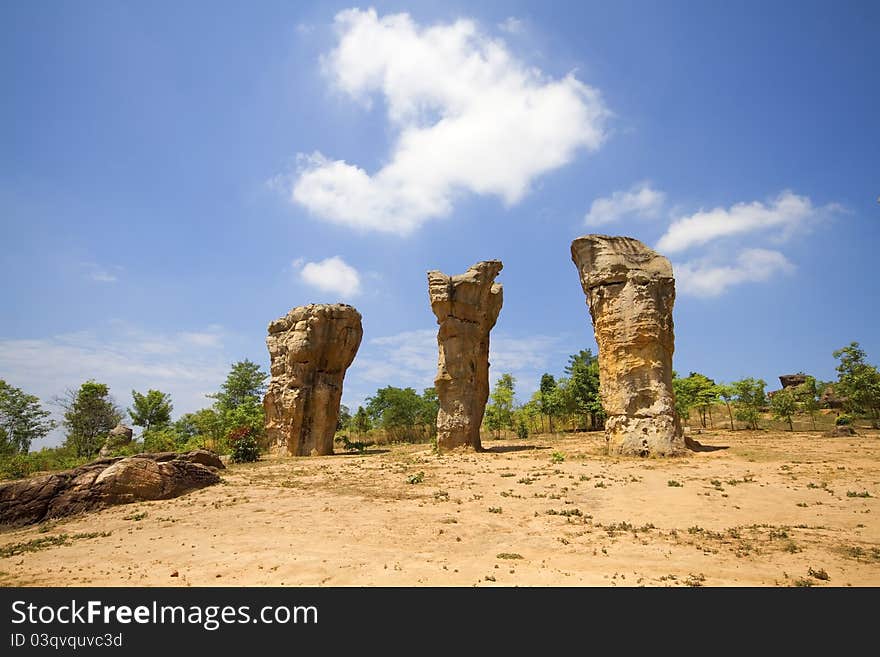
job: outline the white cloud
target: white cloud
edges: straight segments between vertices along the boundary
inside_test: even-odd
[[[102,325],[94,330],[29,339],[0,338],[0,373],[9,383],[39,397],[47,408],[58,411],[51,404],[54,398],[90,379],[108,384],[115,401],[123,408],[131,404],[131,389],[142,391],[152,387],[172,394],[175,416],[209,406],[212,402],[203,395],[217,390],[227,374],[232,359],[225,353],[220,327],[210,327],[201,331],[161,334],[116,321]],[[59,444],[62,438],[61,432],[57,430],[33,449],[48,444]]]
[[[682,293],[705,298],[718,296],[724,293],[729,287],[743,283],[767,281],[778,275],[792,272],[796,267],[779,251],[757,248],[741,250],[733,264],[717,264],[711,259],[675,264],[674,269],[677,288]]]
[[[652,188],[649,182],[642,182],[625,191],[616,191],[609,197],[605,197],[594,200],[584,219],[584,223],[589,226],[599,226],[617,221],[625,217],[632,216],[647,218],[655,218],[659,215],[665,201],[665,193]]]
[[[84,276],[91,281],[103,283],[115,283],[118,279],[117,273],[121,271],[122,267],[117,266],[107,267],[91,262],[84,262],[79,264],[84,273]]]
[[[812,221],[831,212],[840,210],[840,206],[834,204],[816,208],[808,197],[797,195],[786,189],[768,204],[757,201],[749,203],[738,203],[727,209],[719,207],[706,211],[702,210],[694,214],[674,220],[655,247],[662,253],[675,253],[719,239],[760,231],[771,232],[777,241],[785,240],[797,231],[807,229]]]
[[[516,35],[522,33],[524,29],[524,25],[523,21],[511,16],[498,24],[499,29],[510,34]]]
[[[361,290],[359,273],[339,256],[335,256],[318,262],[311,262],[305,263],[300,272],[300,277],[302,281],[324,292],[338,294],[344,297],[356,296]]]
[[[373,94],[382,94],[396,141],[384,167],[371,174],[359,166],[316,153],[299,156],[300,171],[291,191],[291,199],[307,208],[316,217],[345,226],[405,235],[428,220],[449,214],[459,193],[499,196],[508,206],[521,200],[537,177],[570,162],[579,149],[598,150],[606,136],[604,123],[610,114],[596,89],[587,86],[570,74],[557,81],[512,56],[503,43],[482,33],[473,21],[465,20],[425,27],[417,26],[407,13],[379,17],[375,10],[350,9],[337,14],[335,21],[339,37],[338,46],[323,59],[324,70],[337,90],[368,105]]]

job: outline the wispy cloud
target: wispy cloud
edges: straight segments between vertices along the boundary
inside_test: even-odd
[[[785,190],[769,200],[736,203],[728,208],[719,207],[709,210],[702,210],[673,219],[657,243],[656,249],[663,254],[685,254],[699,248],[701,254],[682,259],[674,265],[678,288],[683,294],[701,297],[717,297],[735,285],[772,281],[776,276],[793,272],[796,267],[779,249],[767,249],[766,245],[781,245],[796,235],[808,233],[815,225],[845,209],[837,202],[817,207],[809,197]]]
[[[105,266],[92,262],[83,262],[79,264],[84,277],[92,281],[102,283],[114,283],[118,280],[118,276],[124,269],[120,266]]]
[[[738,203],[728,208],[717,207],[711,210],[701,210],[693,214],[675,219],[657,243],[657,249],[667,253],[676,253],[720,239],[754,233],[760,233],[778,242],[784,241],[796,233],[808,230],[814,221],[842,209],[837,203],[817,208],[808,197],[795,194],[789,190],[784,190],[773,199],[767,202],[754,201],[747,203]]]
[[[407,235],[427,220],[448,215],[462,192],[500,197],[507,204],[515,204],[526,194],[537,177],[571,162],[578,150],[597,150],[606,138],[605,123],[610,114],[598,91],[570,74],[555,81],[533,66],[516,58],[501,41],[483,33],[474,21],[464,19],[422,28],[406,13],[378,17],[375,10],[350,9],[339,13],[334,21],[340,38],[335,49],[323,58],[324,70],[335,89],[368,106],[373,95],[381,94],[387,108],[387,119],[397,138],[385,166],[373,174],[344,160],[330,158],[318,152],[299,156],[299,171],[289,196],[319,219],[351,227]]]
[[[678,264],[674,266],[677,287],[682,293],[705,298],[719,296],[733,286],[744,283],[769,281],[775,277],[793,272],[795,267],[781,252],[767,249],[753,248],[741,251],[732,264],[721,264],[711,259],[706,259]]]
[[[514,35],[521,34],[524,29],[524,22],[516,17],[510,16],[498,24],[498,28],[504,32]]]
[[[589,226],[599,226],[615,222],[627,217],[654,218],[659,217],[665,201],[665,194],[661,191],[654,189],[648,181],[636,184],[627,190],[613,192],[610,197],[599,198],[593,201],[589,211],[585,214],[584,223]]]

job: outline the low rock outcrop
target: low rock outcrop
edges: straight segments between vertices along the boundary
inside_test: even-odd
[[[299,456],[332,454],[345,373],[353,361],[363,337],[361,316],[354,307],[344,304],[314,304],[294,308],[285,316],[270,322],[266,341],[271,360],[271,378],[264,400],[267,436],[272,450]]]
[[[30,524],[53,518],[68,516],[114,505],[143,501],[167,499],[220,482],[218,471],[224,467],[218,455],[206,450],[195,450],[187,453],[146,453],[133,456],[100,459],[71,470],[0,484],[0,525],[16,526]]]

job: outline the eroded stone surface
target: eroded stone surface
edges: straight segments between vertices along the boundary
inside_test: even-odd
[[[675,414],[672,381],[672,358],[674,349],[673,310],[675,291],[672,267],[668,260],[634,238],[588,235],[574,240],[571,246],[572,259],[577,267],[592,318],[597,343],[602,401],[607,414],[606,437],[610,453],[649,455],[673,455],[684,450],[685,444],[679,421]]]
[[[438,370],[435,381],[440,407],[437,418],[438,446],[439,451],[466,446],[479,450],[481,446],[479,433],[489,393],[489,332],[496,322],[503,302],[502,285],[493,282],[503,266],[499,260],[478,262],[461,275],[448,276],[439,271],[431,271],[427,273],[430,303],[439,325],[438,336]]]
[[[99,453],[99,457],[107,457],[111,455],[114,450],[127,445],[131,443],[133,436],[133,430],[129,427],[119,422],[109,433],[107,438]]]
[[[271,378],[264,400],[267,436],[272,449],[293,455],[303,456],[332,454],[345,373],[355,357],[363,335],[361,316],[354,307],[344,304],[313,304],[292,309],[287,315],[270,323],[266,340],[271,360]]]
[[[146,453],[133,456],[101,459],[74,469],[7,483],[0,486],[0,525],[18,526],[76,514],[113,505],[150,500],[168,499],[199,488],[220,482],[217,470],[225,468],[214,452],[199,449],[184,454],[170,453]]]

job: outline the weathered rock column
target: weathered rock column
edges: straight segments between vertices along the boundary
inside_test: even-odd
[[[676,415],[672,382],[672,360],[674,348],[673,318],[672,313],[675,296],[673,270],[668,260],[634,238],[588,235],[574,240],[571,246],[572,259],[577,267],[592,318],[597,344],[602,402],[607,414],[606,435],[609,453],[647,455],[673,455],[685,450],[684,438]]]
[[[480,262],[470,267],[464,274],[448,276],[439,271],[431,271],[427,274],[431,306],[439,324],[438,337],[438,370],[435,381],[440,407],[437,418],[437,442],[439,451],[465,446],[481,450],[480,429],[489,393],[489,332],[495,324],[503,303],[502,286],[493,282],[503,266],[499,260]]]
[[[270,323],[266,341],[271,359],[271,378],[263,403],[266,414],[266,430],[271,449],[298,456],[332,454],[345,373],[355,357],[363,335],[361,316],[355,308],[344,304],[314,304],[295,308],[286,315]]]

